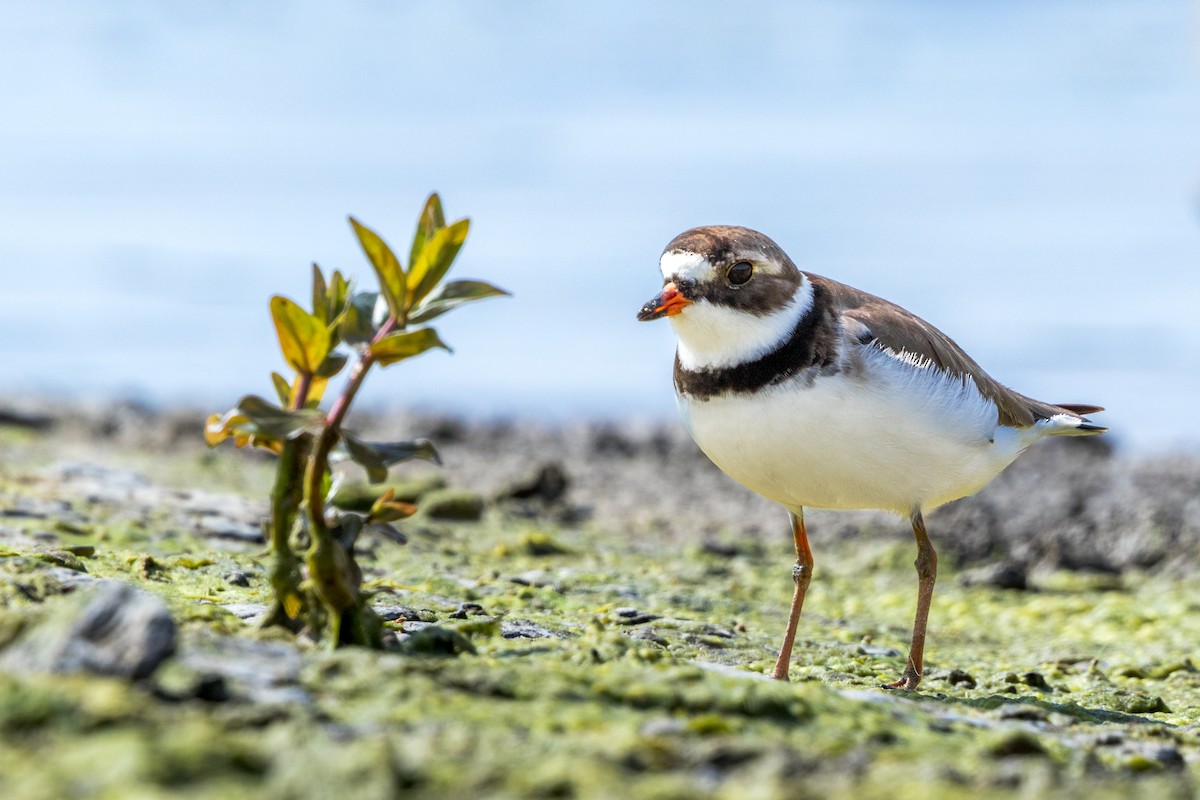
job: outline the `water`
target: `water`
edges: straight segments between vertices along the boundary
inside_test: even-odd
[[[671,417],[671,338],[666,325],[639,325],[633,314],[658,289],[657,255],[674,234],[697,224],[740,223],[768,232],[804,267],[893,299],[947,331],[1003,382],[1046,401],[1100,403],[1123,444],[1142,451],[1196,446],[1200,430],[1188,417],[1200,389],[1200,101],[1196,6],[1188,2],[762,3],[749,12],[713,2],[495,3],[210,4],[8,2],[0,13],[0,325],[6,394],[130,395],[226,406],[244,391],[269,392],[268,372],[280,367],[265,303],[273,291],[305,297],[310,261],[370,275],[343,217],[352,212],[404,251],[424,193],[438,188],[451,216],[472,215],[475,224],[455,273],[492,280],[516,294],[445,316],[438,327],[457,352],[431,354],[370,380],[365,401],[494,414]]]

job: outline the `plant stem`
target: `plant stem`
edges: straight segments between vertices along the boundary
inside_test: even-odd
[[[370,355],[368,348],[360,357],[352,369],[343,392],[335,402],[327,416],[327,423],[326,430],[339,428],[369,369],[374,364],[374,357]],[[398,321],[394,316],[390,316],[372,339],[371,344],[378,342],[395,330],[398,326]]]
[[[300,467],[310,437],[283,441],[276,468],[276,477],[271,496],[269,543],[272,560],[269,577],[275,599],[274,608],[264,624],[294,627],[296,623],[288,612],[291,598],[300,598],[299,560],[292,551],[290,537],[303,495],[303,472]],[[295,397],[291,405],[292,411],[305,408],[312,381],[312,375],[300,372]]]
[[[374,360],[368,348],[354,365],[343,390],[326,417],[326,423],[318,435],[308,455],[304,479],[304,487],[311,538],[311,544],[307,556],[310,577],[322,602],[328,610],[335,634],[332,643],[335,647],[342,635],[343,613],[360,605],[361,597],[352,574],[350,555],[331,536],[325,520],[324,480],[329,471],[329,455],[340,434],[341,425]],[[372,340],[372,344],[392,332],[398,325],[396,317],[389,317]],[[355,638],[362,638],[360,620],[355,620]]]
[[[291,548],[289,538],[302,497],[301,474],[299,467],[303,445],[300,441],[292,440],[284,443],[277,464],[276,480],[271,493],[271,521],[269,535],[269,547],[272,557],[269,578],[275,598],[275,607],[267,619],[266,625],[277,624],[292,628],[291,618],[287,611],[289,598],[299,596],[299,562]]]
[[[292,404],[291,410],[299,411],[304,409],[307,403],[307,398],[311,387],[313,375],[305,372],[300,372],[299,378],[295,397]]]

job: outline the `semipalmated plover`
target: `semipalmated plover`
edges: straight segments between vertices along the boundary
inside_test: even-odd
[[[907,667],[887,688],[914,690],[921,680],[926,626],[938,559],[924,527],[923,512],[978,491],[1035,441],[1046,436],[1090,435],[1106,431],[1083,416],[1103,409],[1088,405],[1050,404],[1034,400],[1002,386],[941,331],[895,304],[818,275],[800,271],[774,240],[742,227],[712,226],[691,229],[670,241],[660,259],[663,291],[640,310],[639,321],[669,317],[678,340],[674,369],[675,393],[685,424],[702,451],[728,476],[789,511],[795,545],[794,592],[788,626],[772,676],[786,681],[798,619],[814,565],[803,520],[803,508],[882,509],[909,517],[916,538],[918,586],[917,607]]]

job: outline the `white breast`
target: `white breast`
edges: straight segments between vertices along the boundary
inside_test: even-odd
[[[730,395],[704,400],[677,397],[684,420],[699,446],[725,473],[754,491],[794,511],[801,507],[848,509],[875,508],[906,514],[916,508],[929,509],[977,491],[1017,457],[1038,434],[997,426],[997,408],[969,381],[963,382],[936,369],[871,346],[861,349],[861,368],[826,376],[803,375],[751,395]]]

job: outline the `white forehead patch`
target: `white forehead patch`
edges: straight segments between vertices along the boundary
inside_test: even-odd
[[[668,252],[663,254],[660,260],[660,269],[664,278],[690,279],[702,284],[715,278],[715,269],[704,256],[695,253],[685,252]]]

